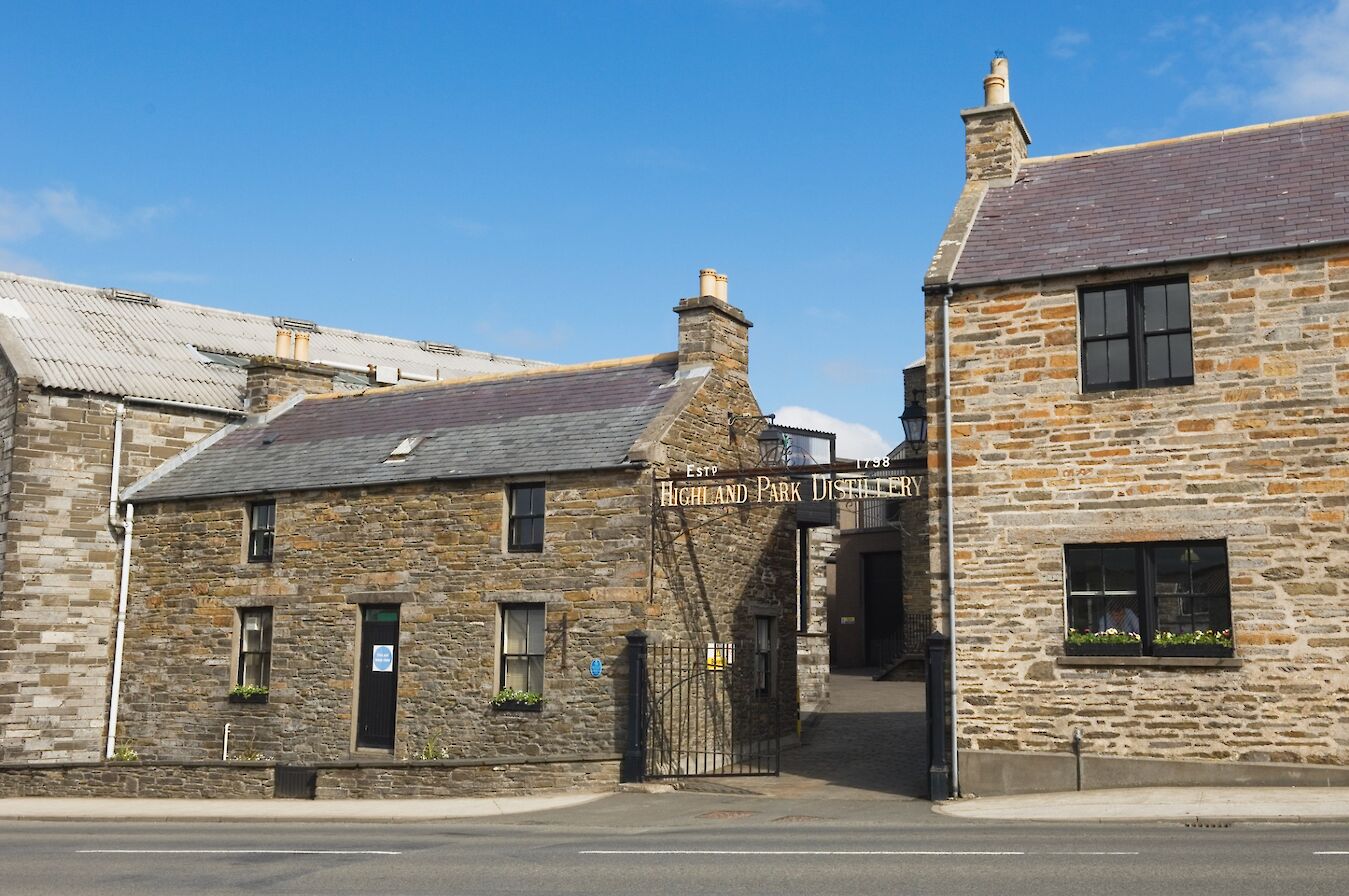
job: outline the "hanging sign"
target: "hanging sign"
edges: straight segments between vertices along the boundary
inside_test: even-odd
[[[393,659],[394,653],[392,645],[374,645],[372,652],[372,672],[392,672],[393,668]]]

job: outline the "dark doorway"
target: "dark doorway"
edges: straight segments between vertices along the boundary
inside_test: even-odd
[[[897,552],[880,552],[863,554],[863,581],[864,621],[866,637],[866,661],[869,666],[884,666],[895,662],[903,655],[903,587],[901,554]]]
[[[399,609],[397,605],[362,607],[361,646],[356,747],[393,750],[397,684]]]

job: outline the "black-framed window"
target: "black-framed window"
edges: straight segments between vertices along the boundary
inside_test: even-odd
[[[1158,633],[1184,634],[1207,631],[1231,631],[1230,591],[1226,545],[1222,540],[1136,544],[1072,545],[1065,547],[1067,582],[1067,623],[1070,630],[1102,633],[1111,628],[1118,632],[1139,634],[1146,653]]]
[[[239,611],[240,629],[238,667],[235,683],[240,686],[269,687],[272,632],[272,607],[258,608],[246,608]]]
[[[775,692],[776,624],[777,620],[772,616],[760,615],[755,617],[754,665],[755,673],[755,687],[756,695],[762,697],[772,696]]]
[[[543,693],[543,681],[545,642],[545,605],[541,603],[502,604],[501,613],[501,687],[539,694]]]
[[[247,557],[248,562],[272,562],[273,556],[275,525],[275,501],[252,502],[249,506],[249,531]]]
[[[545,508],[545,488],[543,482],[511,485],[508,494],[509,515],[508,528],[508,551],[543,551]]]
[[[1084,391],[1192,384],[1194,379],[1189,287],[1186,279],[1081,288],[1079,309],[1082,381]]]

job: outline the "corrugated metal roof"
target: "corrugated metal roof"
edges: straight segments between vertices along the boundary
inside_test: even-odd
[[[656,416],[681,394],[675,378],[677,356],[669,355],[441,384],[378,390],[347,396],[306,399],[267,422],[234,427],[202,450],[130,487],[123,497],[139,502],[435,480],[467,479],[509,474],[620,467],[627,463],[629,450]],[[385,462],[405,438],[423,437],[405,461]]]
[[[1081,154],[1026,160],[1013,184],[989,188],[964,247],[952,280],[963,284],[1036,278],[1040,276],[1349,240],[1349,113]]]
[[[192,347],[239,355],[268,355],[274,352],[276,326],[270,317],[163,300],[151,304],[114,298],[111,291],[0,272],[0,315],[8,321],[36,368],[36,374],[48,387],[176,401],[242,410],[245,372],[236,366],[210,363],[194,352]],[[467,375],[542,366],[539,362],[463,350],[457,354],[430,350],[414,341],[320,326],[310,339],[310,359],[353,365],[386,365],[418,377],[460,378]]]

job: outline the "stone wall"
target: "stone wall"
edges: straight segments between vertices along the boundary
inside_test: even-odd
[[[192,759],[220,754],[224,723],[229,722],[237,749],[290,761],[337,760],[353,753],[359,609],[365,604],[400,604],[395,757],[415,758],[429,747],[456,759],[487,755],[537,756],[622,750],[626,633],[646,623],[650,492],[635,472],[542,476],[547,489],[544,551],[509,554],[504,543],[507,479],[277,495],[274,562],[248,564],[243,557],[245,500],[221,499],[138,508],[124,678],[122,739],[147,759]],[[539,713],[498,712],[488,705],[499,687],[499,603],[540,601],[546,605],[545,704]],[[237,652],[238,609],[249,605],[274,608],[270,690],[266,704],[228,704]],[[590,660],[602,660],[603,676],[591,678]]]
[[[492,757],[467,761],[414,761],[395,763],[356,762],[316,764],[316,799],[461,797],[520,794],[546,790],[613,787],[618,781],[619,755],[601,755],[544,759],[524,757]],[[105,762],[0,765],[0,798],[39,796],[46,797],[231,798],[272,798],[275,766],[272,762],[200,761],[171,763]]]
[[[0,605],[0,757],[90,759],[101,756],[107,716],[108,678],[120,559],[119,540],[108,523],[115,400],[50,393],[21,380],[14,395],[14,410],[3,436],[12,446]],[[129,484],[223,424],[223,418],[128,404],[123,429],[122,484]]]
[[[951,310],[953,457],[962,749],[1052,752],[1067,749],[1074,728],[1083,729],[1086,752],[1099,756],[1343,764],[1349,761],[1349,729],[1341,696],[1349,691],[1349,534],[1345,516],[1349,497],[1349,258],[1343,249],[1205,262],[1190,269],[1195,383],[1189,386],[1082,393],[1078,373],[1077,287],[1091,283],[1134,281],[1176,272],[1151,269],[1112,278],[1061,279],[956,294]],[[1130,665],[1070,664],[1061,656],[1065,625],[1064,544],[1225,538],[1228,551],[1236,661],[1196,668],[1152,660]],[[940,496],[940,295],[927,305],[932,491]],[[931,504],[933,613],[942,618],[941,503]]]
[[[3,582],[5,546],[9,529],[9,514],[11,475],[14,443],[15,423],[19,385],[15,372],[5,360],[4,355],[0,352],[0,582]]]

